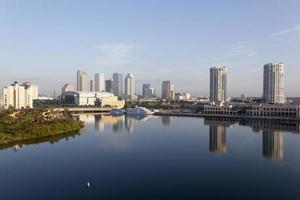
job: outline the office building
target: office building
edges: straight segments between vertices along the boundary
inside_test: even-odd
[[[34,85],[29,82],[24,83],[20,85],[16,82],[15,81],[12,85],[8,86],[3,89],[3,106],[4,108],[8,108],[12,107],[17,109],[30,107],[28,108],[33,108],[33,101],[34,99],[38,99],[38,86]]]
[[[95,92],[104,92],[105,90],[105,83],[104,74],[102,73],[96,73],[95,76]]]
[[[264,65],[263,86],[263,97],[265,102],[270,103],[276,104],[279,103],[283,103],[285,102],[284,89],[284,66],[282,63],[276,64],[270,63]]]
[[[226,101],[227,97],[227,70],[225,66],[221,66],[219,67],[211,67],[210,70],[210,101],[213,102],[218,103],[222,103]]]
[[[108,80],[106,80],[105,83],[105,92],[108,92],[113,93],[112,84],[112,80],[110,79]]]
[[[142,90],[143,94],[143,98],[151,98],[152,96],[151,85],[149,84],[143,84],[143,92]]]
[[[135,90],[135,81],[134,76],[131,73],[127,74],[127,75],[125,79],[125,94],[126,98],[128,98],[130,100],[134,100],[136,99]]]
[[[70,84],[65,84],[62,89],[62,93],[67,92],[71,92],[75,91],[75,89],[74,85]]]
[[[163,81],[162,84],[162,92],[161,90],[162,94],[162,99],[171,99],[171,85],[170,81]]]
[[[119,73],[114,73],[113,76],[113,92],[116,96],[121,97],[123,97],[124,92],[122,91],[124,90],[123,87],[123,74]]]
[[[77,74],[77,91],[79,91],[88,92],[89,90],[88,84],[87,73],[83,71],[79,71],[78,69]]]
[[[95,90],[95,82],[92,80],[90,80],[89,89],[90,92],[94,92]]]

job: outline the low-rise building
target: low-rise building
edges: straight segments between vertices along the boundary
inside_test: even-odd
[[[216,105],[205,105],[204,108],[203,113],[207,115],[239,115],[239,113],[240,109],[237,108],[230,105],[224,105],[220,106]]]
[[[64,93],[61,95],[62,103],[63,105],[76,106],[90,106],[103,107],[107,106],[117,108],[123,108],[125,104],[124,100],[119,100],[117,96],[116,95],[115,97],[113,93],[105,92],[66,92],[68,93]]]
[[[250,109],[246,110],[246,116],[255,116],[259,117],[276,118],[300,118],[300,105],[282,104],[259,104],[257,105],[252,105]]]

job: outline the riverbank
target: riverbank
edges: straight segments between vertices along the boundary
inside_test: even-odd
[[[62,112],[54,112],[46,110],[41,110],[27,109],[25,110],[11,110],[0,113],[0,145],[11,144],[18,142],[25,141],[33,140],[50,137],[59,136],[66,134],[78,133],[80,129],[84,127],[83,122],[76,120],[68,111]]]

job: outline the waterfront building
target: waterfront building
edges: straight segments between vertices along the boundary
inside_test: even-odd
[[[264,65],[263,86],[263,98],[266,103],[273,103],[271,104],[283,103],[285,102],[284,89],[284,64],[281,63],[277,64],[270,63]]]
[[[134,100],[136,99],[135,90],[135,81],[134,76],[130,73],[126,76],[125,81],[125,94],[126,98],[130,100]]]
[[[108,92],[113,93],[112,84],[112,80],[110,79],[108,80],[106,80],[105,83],[105,92]]]
[[[92,80],[90,80],[89,89],[90,92],[94,92],[95,90],[95,82]]]
[[[123,74],[119,73],[114,73],[113,76],[113,92],[116,96],[121,97],[123,97]]]
[[[231,115],[235,116],[239,115],[240,108],[234,107],[230,105],[217,106],[215,105],[204,105],[204,108],[203,113],[207,115],[217,115],[215,116],[224,115]]]
[[[300,105],[282,104],[260,104],[256,105],[252,105],[249,109],[246,110],[246,116],[260,117],[263,118],[300,118]]]
[[[171,99],[171,85],[170,81],[163,81],[162,84],[162,99]]]
[[[106,106],[110,107],[119,108],[123,108],[125,103],[123,100],[118,100],[118,97],[111,93],[105,92],[66,92],[61,95],[61,100],[63,105],[68,105],[85,106],[106,107]]]
[[[104,73],[96,73],[95,76],[95,92],[104,92],[105,90],[105,82]]]
[[[283,143],[283,135],[281,131],[268,131],[264,130],[262,135],[263,145],[263,156],[268,159],[275,160],[282,160],[283,158],[283,148],[284,150]]]
[[[73,84],[65,84],[62,89],[62,93],[67,92],[71,92],[75,91],[75,88]]]
[[[83,71],[78,70],[77,73],[77,91],[87,92],[89,91],[88,82],[87,73]]]
[[[34,99],[38,99],[38,86],[36,85],[31,84],[30,82],[26,82],[20,85],[16,82],[15,81],[12,85],[4,87],[3,92],[3,104],[4,108],[7,108],[12,107],[17,109],[30,107],[28,108],[33,108],[33,101]]]
[[[227,97],[227,68],[224,66],[219,66],[217,67],[211,67],[210,70],[210,101],[212,102],[219,103],[223,103],[226,101]]]

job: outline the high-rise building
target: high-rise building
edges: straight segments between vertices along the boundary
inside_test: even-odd
[[[170,81],[163,81],[162,84],[162,98],[165,99],[171,99],[171,85]]]
[[[263,97],[266,103],[283,103],[285,102],[284,89],[284,64],[281,63],[277,64],[270,63],[264,65],[263,89]]]
[[[90,80],[89,89],[90,92],[95,92],[95,82],[92,80]]]
[[[210,70],[210,101],[214,102],[221,103],[225,102],[227,98],[227,68],[224,66],[221,66],[217,67],[211,67]]]
[[[151,85],[149,84],[143,84],[143,92],[142,90],[143,94],[143,98],[151,98],[152,96],[151,91],[150,87],[151,89]]]
[[[88,92],[89,90],[88,84],[87,73],[83,71],[78,70],[77,73],[77,91],[79,91]]]
[[[126,76],[125,81],[125,94],[126,98],[131,99],[129,100],[133,100],[136,99],[135,90],[135,81],[134,76],[130,73]]]
[[[98,92],[104,92],[105,90],[105,83],[104,74],[102,73],[96,73],[95,76],[95,91]]]
[[[151,84],[143,84],[143,89],[142,87],[143,91],[142,90],[143,94],[143,98],[151,98],[156,96],[156,93],[155,88],[151,87]]]
[[[283,148],[284,150],[283,143],[283,137],[282,132],[278,131],[269,130],[265,130],[264,132],[263,130],[263,156],[266,158],[273,160],[282,160],[283,158]]]
[[[156,97],[156,89],[152,87],[150,88],[151,94],[152,97]]]
[[[123,74],[119,73],[114,73],[113,76],[113,92],[116,96],[121,97],[123,97],[124,92],[123,91]]]
[[[8,86],[3,89],[3,104],[4,108],[7,108],[12,107],[17,109],[30,107],[31,109],[33,106],[33,101],[34,99],[38,99],[38,86],[27,82],[20,85],[16,82],[15,81],[12,85]]]
[[[62,89],[62,93],[67,92],[74,92],[75,90],[75,89],[74,85],[70,84],[65,84]]]
[[[175,86],[172,84],[170,88],[170,92],[171,98],[173,101],[175,98]]]
[[[105,83],[105,92],[108,92],[113,93],[112,82],[112,80],[110,79],[108,80],[106,80]]]

